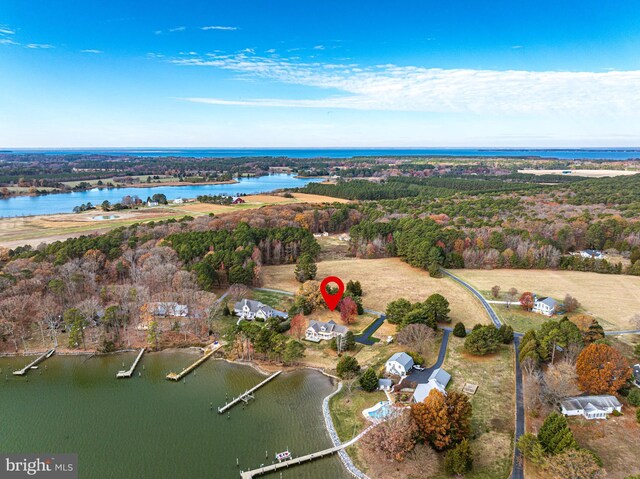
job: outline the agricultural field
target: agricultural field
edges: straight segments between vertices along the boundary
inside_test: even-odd
[[[576,176],[592,178],[597,178],[632,175],[639,172],[635,170],[623,170],[601,169],[570,169],[564,170],[542,169],[522,169],[517,171],[519,173],[530,174],[539,176],[540,175],[563,175],[563,171],[569,171],[571,172],[565,175],[572,176]]]
[[[412,267],[397,258],[386,258],[382,259],[349,259],[317,262],[318,272],[316,278],[320,279],[331,275],[340,277],[344,283],[350,280],[357,280],[361,282],[364,293],[363,304],[365,308],[383,312],[389,302],[402,297],[414,302],[423,301],[431,294],[439,293],[446,297],[450,303],[452,323],[463,321],[468,328],[477,323],[489,324],[489,319],[478,301],[466,290],[452,280],[445,278],[431,278],[426,271]],[[294,277],[295,265],[266,266],[262,270],[264,287],[296,292],[300,285]]]
[[[625,275],[603,274],[569,271],[535,270],[476,270],[458,269],[455,274],[483,292],[488,299],[491,287],[498,284],[504,292],[514,286],[519,292],[530,291],[542,296],[550,296],[562,301],[566,294],[570,294],[580,302],[583,312],[595,316],[601,323],[605,330],[622,330],[632,328],[629,320],[634,314],[640,312],[640,277]]]

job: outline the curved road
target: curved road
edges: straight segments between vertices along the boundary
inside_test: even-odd
[[[515,423],[514,453],[511,479],[524,479],[523,464],[521,453],[515,444],[520,437],[524,432],[525,427],[522,371],[520,367],[519,357],[519,337],[514,334],[515,362],[515,377],[516,383],[515,396],[516,400]],[[486,311],[495,326],[499,328],[502,324],[499,318],[492,307],[482,295],[473,286],[449,272],[442,269],[443,274],[460,284],[473,294],[480,302]]]

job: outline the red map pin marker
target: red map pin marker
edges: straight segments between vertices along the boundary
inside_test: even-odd
[[[344,293],[345,289],[344,283],[337,277],[333,276],[329,276],[324,279],[321,283],[320,289],[323,297],[328,307],[331,311],[335,310]],[[330,295],[326,290],[326,288],[329,283],[333,283],[337,284],[338,288],[338,292],[334,295]]]

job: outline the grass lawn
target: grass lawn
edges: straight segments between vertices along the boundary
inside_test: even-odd
[[[267,291],[253,290],[252,293],[252,298],[265,304],[277,310],[286,312],[290,309],[293,304],[293,297],[279,293],[271,292]]]
[[[461,389],[465,382],[470,382],[479,386],[471,401],[473,409],[471,445],[474,451],[475,458],[473,471],[464,477],[468,479],[490,479],[507,478],[511,472],[514,426],[515,392],[514,355],[512,346],[505,346],[497,353],[484,357],[468,355],[464,350],[464,339],[451,336],[443,368],[452,374],[452,380],[447,389]],[[448,477],[444,475],[436,477]]]
[[[568,271],[538,270],[513,270],[509,269],[491,270],[475,270],[459,269],[454,273],[480,290],[488,292],[495,285],[499,285],[504,292],[514,286],[520,292],[531,291],[541,295],[562,299],[569,293],[581,303],[583,312],[595,316],[605,330],[630,329],[629,319],[640,310],[640,277],[635,276]]]
[[[380,401],[386,400],[386,395],[380,391],[369,393],[362,390],[356,385],[350,394],[344,385],[342,390],[330,400],[329,406],[334,426],[339,437],[343,442],[349,440],[363,430],[367,422],[362,414],[362,410],[372,406]]]
[[[519,304],[512,304],[510,308],[507,308],[506,305],[498,304],[492,304],[492,306],[498,315],[504,322],[512,327],[514,331],[523,333],[532,329],[537,331],[548,318],[545,316],[535,313],[527,312],[522,310]]]

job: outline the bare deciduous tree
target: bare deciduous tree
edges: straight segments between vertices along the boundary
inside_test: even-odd
[[[433,347],[435,340],[435,333],[433,329],[423,324],[410,324],[404,328],[398,333],[397,338],[398,343],[407,346],[414,351],[424,356]]]

